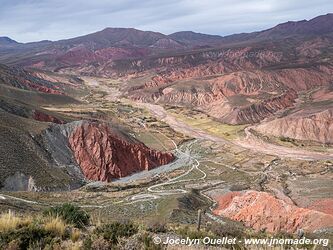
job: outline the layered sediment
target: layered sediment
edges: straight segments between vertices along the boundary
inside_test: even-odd
[[[279,232],[283,231],[293,233],[300,229],[310,232],[320,229],[332,227],[333,223],[333,216],[330,214],[307,208],[300,208],[283,200],[279,199],[268,193],[249,190],[250,191],[237,192],[233,192],[217,197],[218,206],[215,210],[214,213],[221,216],[227,217],[233,220],[243,222],[246,226],[251,227],[256,230],[265,230],[269,232]]]

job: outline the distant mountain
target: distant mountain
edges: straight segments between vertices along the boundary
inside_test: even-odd
[[[308,21],[307,20],[297,21],[289,21],[278,25],[272,28],[259,32],[256,36],[256,38],[268,38],[273,39],[282,38],[299,35],[305,36],[320,35],[329,33],[333,33],[333,13],[328,14],[319,16],[312,19]]]
[[[51,42],[52,41],[44,41],[22,44],[5,37],[0,38],[0,63],[4,63],[8,65],[16,65],[41,68],[52,70],[63,68],[79,67],[83,65],[93,65],[93,68],[103,65],[111,61],[138,58],[146,58],[151,56],[180,54],[184,52],[189,53],[202,49],[213,49],[221,47],[246,45],[250,46],[255,43],[270,42],[272,41],[277,42],[284,39],[294,38],[298,41],[306,40],[316,36],[327,35],[332,36],[333,30],[333,14],[327,14],[312,19],[308,21],[304,20],[296,22],[286,22],[269,29],[257,32],[236,34],[223,37],[216,35],[212,35],[197,33],[190,31],[182,31],[167,35],[157,32],[147,31],[143,31],[132,28],[107,28],[101,31],[74,38]]]
[[[0,37],[0,46],[3,45],[11,45],[20,44],[14,40],[10,38],[5,36],[6,37]]]
[[[160,33],[148,31],[143,31],[132,28],[108,28],[94,33],[79,37],[70,39],[62,40],[54,43],[57,45],[72,45],[83,44],[93,49],[97,49],[117,46],[122,47],[148,47],[152,45],[161,39],[165,39],[167,37]]]
[[[215,44],[220,43],[223,38],[221,36],[215,35],[209,35],[200,33],[196,33],[191,31],[180,31],[182,32],[177,32],[169,35],[170,38],[179,42],[183,43],[187,45],[194,45],[192,44],[199,45],[204,45]]]
[[[312,19],[308,21],[307,20],[297,21],[290,21],[283,23],[277,25],[271,28],[266,30],[249,33],[241,33],[222,37],[221,36],[219,40],[220,44],[241,43],[245,42],[250,43],[268,40],[276,40],[288,38],[293,37],[311,37],[320,35],[333,33],[333,13],[328,14],[319,16]]]

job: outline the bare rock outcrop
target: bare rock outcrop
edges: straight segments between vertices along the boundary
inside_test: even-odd
[[[256,123],[280,110],[284,109],[293,105],[294,101],[297,96],[296,92],[292,90],[279,96],[268,99],[261,102],[238,108],[238,107],[235,108],[229,113],[224,117],[219,117],[221,121],[225,122],[229,124],[239,124]]]
[[[113,179],[126,176],[139,171],[149,170],[158,166],[166,164],[174,160],[176,158],[170,153],[165,153],[150,149],[140,142],[127,136],[120,131],[110,127],[106,124],[90,123],[84,123],[73,130],[73,131],[69,136],[69,143],[77,162],[80,166],[85,177],[90,180],[103,181],[110,181]]]
[[[269,232],[279,232],[283,231],[291,233],[295,232],[300,229],[310,232],[320,229],[333,227],[333,216],[330,214],[306,208],[301,208],[280,199],[278,199],[269,193],[250,190],[249,191],[237,192],[233,192],[217,197],[218,206],[214,211],[215,214],[229,218],[238,221],[243,222],[246,226],[254,228],[256,230],[266,230]]]
[[[255,127],[255,130],[263,134],[272,136],[279,137],[291,138],[299,140],[313,141],[325,144],[333,144],[333,108],[321,111],[308,113],[303,111],[297,112],[291,115],[263,123]]]

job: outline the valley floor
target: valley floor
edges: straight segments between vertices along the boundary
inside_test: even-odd
[[[90,212],[95,219],[108,223],[121,216],[141,223],[145,221],[160,221],[168,223],[194,225],[197,221],[197,212],[200,208],[203,212],[203,221],[206,226],[212,222],[224,225],[234,225],[235,222],[224,216],[219,216],[220,202],[230,192],[245,192],[251,190],[272,194],[284,206],[300,207],[324,213],[317,204],[324,201],[328,204],[333,200],[332,172],[331,172],[333,156],[331,148],[321,152],[310,151],[286,147],[267,142],[252,134],[248,128],[235,132],[236,138],[230,139],[225,136],[219,136],[199,126],[192,125],[162,106],[148,103],[134,102],[121,96],[122,81],[89,77],[84,79],[88,92],[83,98],[84,104],[65,106],[46,106],[45,109],[67,115],[74,115],[88,113],[98,114],[101,119],[115,121],[123,125],[128,123],[134,137],[143,141],[147,146],[161,150],[173,151],[177,158],[174,162],[149,171],[145,171],[122,178],[111,183],[91,182],[77,191],[65,192],[34,193],[28,192],[1,192],[0,197],[0,207],[35,213],[47,207],[67,202],[71,202]],[[257,228],[262,230],[266,227],[263,221]],[[280,225],[274,225],[273,233],[277,233]],[[245,218],[246,229],[252,225]],[[309,189],[317,184],[321,188]],[[290,227],[288,232],[295,233],[294,229]],[[333,214],[325,212],[330,219]],[[270,219],[280,215],[271,214]]]

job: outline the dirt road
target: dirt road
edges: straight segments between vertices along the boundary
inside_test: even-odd
[[[226,143],[248,149],[258,152],[271,155],[275,155],[281,157],[288,157],[297,159],[308,160],[324,160],[333,159],[333,155],[332,151],[328,152],[329,153],[308,151],[300,149],[295,149],[281,146],[262,141],[258,138],[250,133],[249,129],[245,129],[246,137],[232,141],[228,141],[220,137],[215,136],[211,135],[204,131],[193,127],[179,120],[175,117],[170,114],[161,106],[153,104],[147,103],[137,103],[136,106],[147,109],[152,115],[166,123],[172,128],[176,131],[182,133],[191,137],[200,139],[204,139],[220,143]]]

